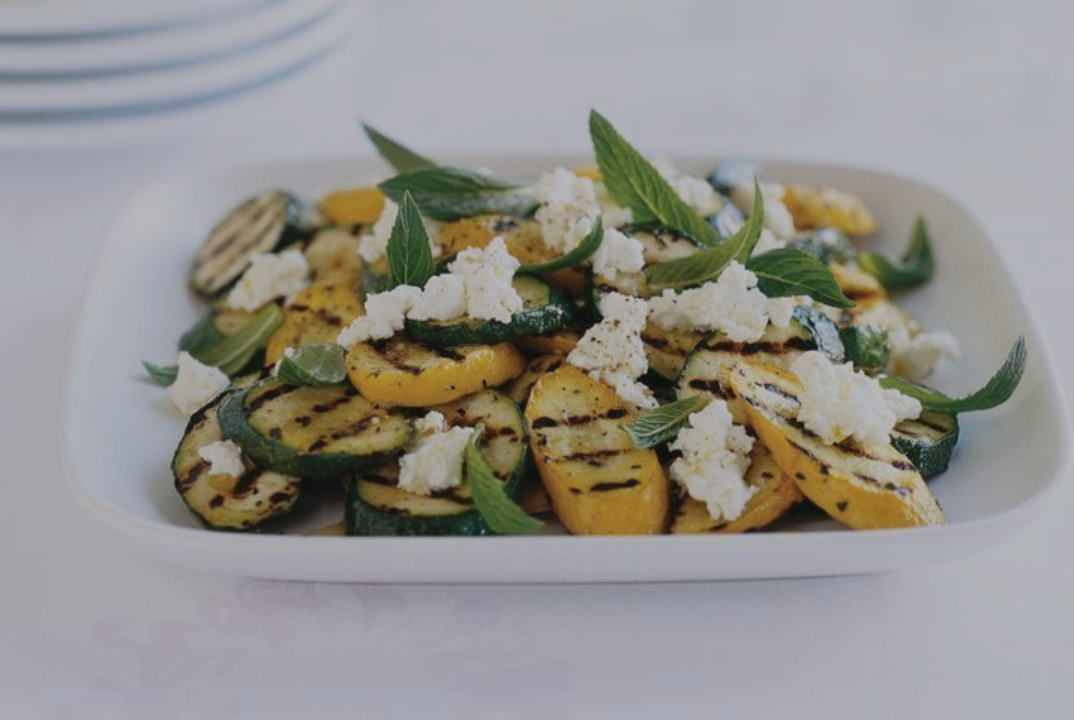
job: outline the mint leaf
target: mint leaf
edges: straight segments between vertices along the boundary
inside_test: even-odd
[[[405,173],[437,167],[436,163],[416,153],[390,138],[363,121],[361,125],[367,136],[377,149],[382,158],[386,161],[398,172]]]
[[[175,381],[178,374],[178,365],[163,366],[154,364],[147,361],[142,361],[143,366],[151,380],[162,386],[171,386]]]
[[[680,289],[701,285],[717,279],[722,270],[732,261],[746,263],[758,241],[763,227],[763,200],[755,178],[755,190],[754,211],[743,226],[730,238],[710,248],[702,250],[690,256],[648,266],[644,270],[651,290]]]
[[[391,232],[387,246],[388,272],[388,282],[389,288],[406,285],[422,288],[436,271],[427,231],[418,206],[407,190],[401,199],[399,211]]]
[[[856,368],[868,371],[880,371],[887,367],[891,354],[887,328],[876,325],[858,325],[839,329],[839,335],[845,348],[847,360],[851,362]]]
[[[784,297],[806,295],[819,302],[834,307],[852,307],[856,304],[844,295],[830,269],[818,260],[799,250],[786,248],[774,250],[751,258],[744,265],[758,277],[758,287],[767,297]]]
[[[346,378],[345,350],[336,343],[318,342],[302,344],[289,355],[285,354],[280,363],[277,376],[280,381],[290,386],[300,386],[325,387],[338,384]]]
[[[197,323],[181,336],[179,343],[179,350],[185,351],[198,358],[209,348],[222,341],[225,337],[217,327],[214,320],[215,310],[211,310],[202,317]]]
[[[237,332],[229,336],[195,356],[200,362],[217,367],[229,376],[234,376],[244,368],[258,351],[264,348],[270,337],[283,322],[283,317],[279,307],[274,303],[269,303]]]
[[[531,532],[540,528],[543,523],[525,513],[507,494],[502,483],[495,477],[484,458],[478,446],[478,441],[484,429],[479,425],[472,435],[466,450],[466,464],[467,482],[476,508],[491,530],[500,534],[517,534]]]
[[[576,266],[591,257],[599,248],[603,239],[604,232],[601,218],[598,217],[594,223],[593,229],[574,249],[559,258],[543,263],[521,264],[517,272],[525,273],[537,273],[550,272]]]
[[[381,183],[378,187],[391,200],[400,204],[405,193],[409,192],[427,217],[447,221],[487,214],[501,214],[525,217],[533,213],[538,204],[532,192],[533,180],[528,178],[509,178],[467,169],[450,167],[436,167],[404,173]]]
[[[858,255],[858,262],[862,269],[876,277],[884,288],[890,291],[909,289],[927,282],[934,272],[934,260],[924,217],[919,216],[915,222],[909,247],[900,260],[891,259],[877,252],[863,252]]]
[[[623,138],[608,120],[594,110],[589,115],[590,134],[605,186],[617,204],[631,209],[636,222],[642,223],[655,221],[666,227],[682,232],[700,244],[710,246],[715,244],[719,239],[714,228],[700,215],[684,202],[650,162]]]
[[[903,394],[918,399],[925,410],[935,411],[950,414],[973,411],[985,410],[996,407],[1009,399],[1020,382],[1024,372],[1027,356],[1024,336],[1020,336],[1010,351],[1004,363],[985,385],[976,392],[961,398],[951,398],[938,392],[904,379],[893,377],[884,377],[879,381],[883,387],[897,390]]]
[[[710,397],[696,396],[666,404],[657,408],[641,411],[630,423],[620,423],[619,426],[629,434],[635,447],[639,449],[651,448],[675,437],[679,431],[688,421],[690,415],[700,411],[710,402]]]

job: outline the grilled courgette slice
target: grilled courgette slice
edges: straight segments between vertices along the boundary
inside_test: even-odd
[[[745,475],[746,484],[757,489],[744,508],[742,514],[734,520],[714,519],[707,510],[705,503],[688,496],[680,488],[680,500],[675,510],[670,532],[674,534],[741,533],[763,528],[778,520],[793,506],[805,498],[791,477],[782,472],[769,451],[763,444],[758,442],[751,453],[751,464]]]
[[[270,252],[287,244],[301,239],[309,233],[311,223],[306,206],[294,196],[280,190],[273,190],[250,198],[229,212],[212,230],[196,256],[191,283],[194,289],[206,295],[214,295],[225,289],[241,276],[255,255]]]
[[[176,489],[188,507],[209,527],[220,529],[250,529],[289,512],[300,495],[301,481],[297,478],[263,469],[244,456],[245,472],[238,478],[224,474],[210,473],[210,464],[201,458],[198,451],[205,446],[224,439],[218,416],[222,396],[196,412],[190,419],[183,437],[176,450],[171,465]]]
[[[531,452],[556,515],[572,534],[653,534],[663,532],[667,525],[669,505],[669,486],[655,451],[635,449],[629,434],[619,426],[631,420],[630,411],[611,387],[593,379],[573,366],[565,365],[550,373],[544,374],[532,389],[525,413],[530,432]]]
[[[347,355],[347,372],[352,383],[366,397],[376,402],[409,407],[425,407],[450,402],[488,387],[495,387],[520,375],[525,368],[525,358],[510,342],[493,345],[469,345],[456,348],[432,348],[397,337],[388,340],[362,343],[353,346]]]
[[[466,480],[458,487],[424,496],[411,493],[398,487],[398,463],[390,462],[373,471],[358,475],[350,488],[346,511],[347,533],[354,535],[394,535],[411,536],[434,535],[489,535],[492,531],[476,510]],[[442,413],[450,426],[484,427],[477,445],[493,473],[504,485],[507,496],[515,497],[526,468],[528,451],[525,428],[518,406],[507,395],[487,389],[451,404],[430,408]]]
[[[728,372],[728,382],[744,407],[748,422],[772,455],[782,471],[793,477],[803,494],[833,518],[856,530],[941,525],[945,523],[944,514],[913,464],[892,446],[864,447],[850,440],[834,445],[826,444],[796,420],[802,386],[795,376],[774,366],[744,361],[732,366]]]
[[[931,478],[947,469],[959,437],[959,423],[956,415],[925,411],[918,419],[904,421],[895,426],[891,436],[892,445],[912,462],[924,478]]]
[[[310,479],[332,479],[374,467],[402,451],[410,435],[411,426],[401,412],[384,407],[362,397],[355,388],[347,385],[324,387],[290,386],[270,377],[251,387],[230,394],[221,404],[220,421],[225,436],[240,445],[245,453],[263,467],[282,473]]]
[[[519,275],[513,279],[513,287],[522,299],[524,305],[520,311],[513,313],[509,322],[464,318],[448,321],[406,320],[406,332],[410,339],[433,347],[453,347],[462,345],[481,344],[490,345],[533,335],[546,335],[562,329],[570,323],[574,316],[574,306],[566,294],[531,276]]]

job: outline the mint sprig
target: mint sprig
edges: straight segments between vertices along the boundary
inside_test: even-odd
[[[884,377],[879,381],[884,388],[894,389],[921,402],[923,409],[950,414],[991,409],[1003,403],[1010,398],[1020,382],[1023,375],[1027,359],[1027,353],[1024,336],[1020,336],[1011,349],[1004,363],[983,387],[977,391],[961,398],[951,398],[943,394],[904,379],[895,377]]]
[[[924,218],[920,216],[915,220],[909,247],[900,259],[891,259],[878,252],[862,252],[858,254],[857,260],[862,269],[874,276],[886,290],[893,291],[909,289],[925,283],[932,277],[935,265],[927,228]]]
[[[453,167],[433,167],[400,174],[379,184],[379,189],[394,202],[401,203],[403,196],[409,192],[427,217],[443,221],[449,221],[486,214],[498,214],[525,217],[533,213],[538,204],[533,192],[533,180],[529,178],[512,178],[479,171]]]
[[[605,186],[618,205],[631,209],[635,221],[640,223],[655,222],[688,235],[697,243],[708,246],[716,245],[719,238],[714,228],[699,214],[683,201],[649,161],[621,136],[611,123],[596,111],[592,110],[589,117],[589,126],[592,143]]]
[[[748,259],[744,265],[758,277],[758,289],[768,297],[784,297],[805,295],[825,305],[842,308],[853,307],[855,302],[844,295],[831,270],[817,259],[797,249],[784,248],[771,251]]]
[[[345,349],[335,343],[318,342],[302,344],[290,354],[286,354],[280,361],[277,378],[285,384],[293,386],[327,387],[341,383],[346,377]]]
[[[178,365],[159,365],[143,360],[142,364],[147,374],[152,381],[159,385],[167,387],[171,385],[175,382],[178,375]]]
[[[373,143],[381,157],[400,173],[407,173],[437,167],[437,163],[413,151],[385,135],[363,121],[361,125],[369,140]]]
[[[523,273],[538,273],[551,272],[576,266],[588,259],[598,250],[603,240],[604,232],[602,219],[598,217],[594,223],[593,228],[574,249],[560,257],[550,261],[542,263],[521,264],[517,271]]]
[[[760,237],[763,226],[764,202],[755,178],[754,204],[752,212],[743,226],[730,238],[711,248],[705,249],[687,257],[647,266],[645,272],[648,284],[655,291],[666,289],[681,289],[698,286],[711,281],[715,281],[726,266],[733,261],[744,263],[749,259]]]
[[[635,447],[639,449],[651,448],[675,437],[679,431],[689,420],[690,415],[704,409],[711,399],[703,396],[694,396],[663,405],[659,407],[642,411],[630,423],[622,423],[618,425],[628,433]]]
[[[428,234],[418,206],[409,192],[404,192],[397,217],[391,231],[387,246],[388,272],[388,285],[391,289],[402,284],[422,288],[436,271]]]
[[[526,514],[507,494],[502,483],[497,479],[489,467],[478,446],[478,441],[484,429],[479,425],[473,433],[467,446],[465,453],[467,481],[475,507],[490,529],[499,534],[519,534],[532,532],[543,526],[542,522]]]

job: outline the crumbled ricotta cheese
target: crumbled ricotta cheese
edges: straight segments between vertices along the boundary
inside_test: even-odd
[[[620,273],[634,273],[639,272],[645,267],[644,247],[640,241],[623,233],[616,229],[610,227],[604,230],[601,243],[592,259],[593,269],[595,273],[610,281],[614,281]]]
[[[760,255],[771,251],[785,248],[787,245],[787,240],[776,236],[770,229],[763,228],[751,255]]]
[[[278,254],[264,253],[253,256],[251,263],[235,286],[228,294],[227,303],[231,308],[253,312],[278,297],[289,297],[309,286],[309,268],[303,254],[297,250],[289,250]]]
[[[400,459],[399,487],[409,492],[427,496],[435,491],[453,488],[461,484],[463,476],[464,452],[475,430],[470,427],[448,427],[444,417],[440,412],[433,411],[414,421],[415,437],[408,446],[407,451]]]
[[[740,517],[748,501],[756,493],[756,488],[746,483],[744,476],[751,463],[750,456],[754,440],[742,426],[734,425],[725,401],[717,399],[709,403],[703,410],[689,416],[687,425],[669,445],[669,449],[682,453],[670,466],[670,476],[682,485],[692,498],[704,502],[710,515],[715,519],[735,520]]]
[[[168,394],[174,405],[185,415],[190,415],[214,399],[229,386],[230,381],[227,375],[216,367],[203,364],[184,350],[178,354],[178,374],[173,384],[168,387]]]
[[[510,322],[512,314],[523,309],[523,301],[514,288],[511,280],[521,263],[509,253],[502,237],[497,236],[484,248],[471,248],[461,251],[448,266],[450,274],[463,278],[465,289],[466,315],[475,319],[496,320],[506,323]]]
[[[358,317],[338,335],[336,342],[346,348],[373,339],[384,339],[392,337],[395,333],[403,329],[406,316],[422,296],[422,290],[416,287],[405,285],[400,285],[388,291],[367,295],[365,303],[365,315]]]
[[[541,175],[535,187],[535,195],[540,205],[534,216],[541,227],[542,236],[546,245],[560,253],[568,252],[578,245],[592,230],[594,221],[601,211],[593,181],[564,168],[557,168]]]
[[[919,402],[894,390],[882,388],[877,380],[853,369],[851,362],[836,365],[820,352],[810,350],[798,357],[791,365],[791,372],[797,376],[803,387],[797,419],[827,443],[837,443],[851,437],[863,445],[889,445],[891,431],[898,422],[919,416],[922,410]]]
[[[672,188],[683,201],[703,217],[708,217],[718,212],[723,206],[723,201],[713,187],[706,180],[687,175],[679,175],[668,180]]]
[[[894,374],[914,380],[925,378],[932,373],[941,359],[957,360],[960,355],[960,348],[956,339],[949,331],[923,332],[908,338],[897,334],[893,342],[889,333],[892,350],[889,366],[890,371]]]
[[[790,238],[794,236],[796,231],[792,215],[783,202],[785,188],[782,184],[767,182],[760,182],[759,187],[764,203],[764,212],[763,225],[781,238]],[[731,195],[733,202],[747,214],[752,212],[754,201],[754,188],[751,178],[750,182],[738,184],[732,190]]]
[[[641,333],[646,323],[647,305],[645,300],[626,296],[618,293],[611,293],[601,299],[600,309],[604,319],[588,329],[567,357],[568,363],[585,371],[595,380],[602,381],[613,387],[619,396],[635,407],[655,407],[657,403],[650,389],[636,381],[649,368]]]
[[[222,440],[213,442],[198,449],[199,458],[210,464],[209,474],[220,474],[238,478],[245,472],[241,448],[231,440]]]
[[[467,310],[466,295],[466,285],[463,277],[448,273],[431,277],[407,316],[416,320],[448,321],[464,316]]]
[[[716,281],[677,293],[667,289],[661,295],[650,300],[650,320],[667,330],[684,330],[719,331],[735,342],[754,342],[762,336],[770,319],[781,328],[788,323],[795,303],[787,298],[768,299],[757,287],[757,276],[738,262],[731,262],[721,273]]]

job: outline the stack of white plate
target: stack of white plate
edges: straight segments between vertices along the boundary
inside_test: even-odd
[[[0,146],[41,145],[56,137],[72,137],[85,130],[91,135],[106,126],[121,126],[219,104],[293,76],[329,53],[343,38],[351,25],[351,0],[57,0],[0,0]]]

